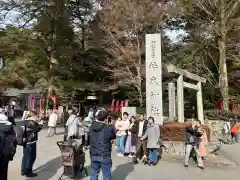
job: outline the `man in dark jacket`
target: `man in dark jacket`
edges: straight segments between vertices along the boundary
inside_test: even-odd
[[[137,132],[137,148],[136,155],[138,159],[142,159],[147,158],[147,139],[142,140],[143,135],[146,133],[148,122],[144,117],[143,115],[140,115],[136,125],[137,127],[136,126]]]
[[[104,180],[110,180],[112,179],[111,175],[112,161],[111,157],[112,145],[111,141],[116,138],[116,132],[113,126],[107,124],[107,111],[104,109],[100,109],[96,111],[95,118],[97,118],[93,122],[90,128],[90,145],[91,165],[91,175],[90,180],[98,180],[98,175],[100,171],[100,169],[102,169],[103,177]]]
[[[16,148],[17,144],[16,140],[16,136],[12,123],[6,120],[6,118],[4,119],[0,118],[0,179],[3,180],[7,180],[8,178],[8,167],[9,161],[12,161],[14,156],[16,152]]]
[[[198,163],[198,167],[201,169],[203,169],[203,162],[198,149],[199,142],[199,138],[202,136],[203,132],[200,127],[197,126],[197,124],[196,120],[193,120],[191,124],[191,125],[186,127],[186,144],[185,155],[185,159],[184,164],[185,162],[185,167],[188,167],[188,163],[190,155],[193,149],[195,153],[195,154],[197,158]]]
[[[25,130],[25,139],[26,143],[23,148],[23,154],[21,172],[22,176],[31,177],[35,177],[38,175],[35,173],[33,173],[33,166],[36,159],[37,144],[38,136],[38,132],[42,129],[43,125],[42,120],[41,122],[37,116],[37,115],[36,111],[32,110],[30,113],[30,117],[24,122]]]

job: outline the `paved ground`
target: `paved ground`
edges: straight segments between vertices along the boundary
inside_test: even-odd
[[[166,162],[162,161],[155,167],[151,167],[145,166],[141,164],[133,166],[131,162],[126,158],[117,157],[113,152],[113,180],[142,180],[146,179],[151,180],[193,180],[211,180],[215,179],[222,180],[239,180],[240,169],[212,168],[207,168],[203,171],[191,165],[187,170],[180,163]],[[39,134],[38,151],[37,159],[35,165],[35,171],[38,172],[38,177],[31,179],[34,180],[57,180],[63,170],[61,164],[60,152],[55,142],[62,139],[62,135],[50,138],[46,138],[47,129],[43,129]],[[26,178],[20,176],[20,170],[22,153],[22,149],[23,148],[19,147],[14,159],[10,164],[9,171],[9,180],[25,180]],[[229,154],[231,154],[233,159],[237,158],[240,162],[240,145],[235,145],[232,147],[227,147],[224,149],[229,150]],[[90,172],[88,156],[87,159],[86,166]],[[63,132],[63,128],[59,128],[59,132]],[[83,180],[90,179],[88,177]]]

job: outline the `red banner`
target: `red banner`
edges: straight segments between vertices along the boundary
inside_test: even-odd
[[[114,107],[115,103],[115,99],[113,99],[111,104],[111,108],[110,111],[113,112],[114,112],[114,109],[115,105]]]
[[[117,100],[116,103],[115,108],[115,112],[119,112],[119,100]]]
[[[128,107],[128,100],[125,100],[125,103],[124,107]]]
[[[54,107],[52,108],[57,109],[56,106],[56,96],[51,96],[51,98],[54,104]]]
[[[33,100],[33,104],[35,110],[36,108],[36,96],[34,96]]]
[[[43,102],[44,98],[43,100],[43,94],[41,92],[40,105],[40,112],[42,112],[43,106]]]
[[[29,105],[29,109],[31,112],[32,108],[32,95],[29,95],[29,100],[30,98]]]
[[[120,111],[122,114],[122,108],[124,104],[124,101],[121,101],[120,106]]]

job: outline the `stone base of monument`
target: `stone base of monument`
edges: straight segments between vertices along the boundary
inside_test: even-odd
[[[185,141],[186,137],[185,127],[190,125],[190,123],[186,123],[172,122],[165,122],[164,124],[160,126],[161,138],[162,140],[169,141]],[[210,142],[210,136],[211,132],[210,128],[206,125],[202,125],[202,126],[207,134],[208,139]]]
[[[164,151],[163,149],[162,160],[167,161],[174,162],[183,163],[184,159],[185,151],[185,146],[183,141],[172,141],[174,142],[167,141],[163,141],[164,146],[166,147]],[[208,155],[204,161],[204,166],[207,167],[223,167],[236,168],[236,166],[235,162],[232,161],[226,157],[225,157],[223,153],[221,153],[221,149],[218,154],[218,155],[211,154],[210,152],[214,149],[215,149],[218,144],[215,142],[210,142],[208,145],[207,151],[209,152]],[[191,166],[196,166],[196,164],[192,158],[190,161],[189,160]]]

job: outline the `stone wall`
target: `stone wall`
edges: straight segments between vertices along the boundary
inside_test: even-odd
[[[211,130],[211,134],[215,136],[221,136],[222,128],[223,130],[224,121],[222,120],[206,120],[205,123],[207,126],[208,124]]]
[[[160,126],[161,139],[165,141],[185,141],[186,139],[186,132],[185,129],[187,128],[185,127],[191,125],[188,123],[170,122],[165,122],[164,124]],[[208,139],[209,140],[210,140],[211,132],[210,127],[209,129],[208,125],[203,125],[201,126],[205,129]]]

